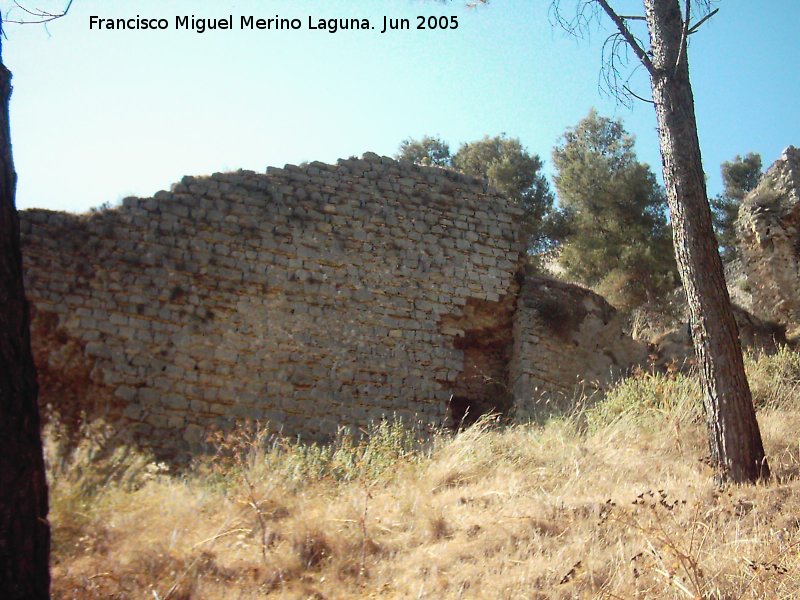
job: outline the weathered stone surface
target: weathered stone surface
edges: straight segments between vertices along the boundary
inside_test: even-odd
[[[766,321],[739,307],[734,304],[733,311],[737,323],[742,350],[757,353],[773,354],[783,345],[787,343],[785,326],[778,323]],[[691,367],[696,364],[695,351],[693,346],[688,320],[685,324],[654,338],[652,342],[652,350],[653,366],[658,369],[665,370],[683,370]]]
[[[599,389],[647,357],[646,346],[624,336],[614,309],[591,291],[524,273],[519,208],[480,181],[454,172],[411,165],[367,153],[363,158],[267,170],[266,175],[244,171],[189,178],[150,199],[127,198],[120,208],[81,216],[40,210],[21,212],[27,292],[35,307],[33,344],[44,380],[41,401],[59,406],[67,399],[72,414],[105,415],[164,458],[205,451],[211,428],[227,429],[244,420],[259,421],[287,435],[326,441],[341,428],[357,431],[376,419],[395,414],[426,426],[457,425],[491,409],[523,419],[536,415],[542,401],[571,397],[577,385]]]
[[[162,455],[201,449],[210,427],[228,428],[241,418],[267,422],[287,434],[325,440],[340,426],[362,428],[377,415],[401,411],[431,425],[448,422],[447,403],[465,363],[465,352],[456,343],[460,333],[442,326],[447,319],[460,319],[471,302],[495,303],[513,293],[522,248],[517,225],[521,210],[481,182],[455,173],[410,165],[367,154],[364,159],[269,170],[266,175],[243,171],[189,178],[151,199],[127,198],[119,208],[83,216],[39,210],[21,212],[27,292],[36,308],[34,344],[47,376],[41,401],[59,404],[61,374],[74,380],[71,404],[83,390],[95,396],[90,413],[107,411]]]
[[[509,369],[516,418],[520,420],[545,417],[563,410],[578,392],[604,391],[609,384],[628,372],[632,367],[647,363],[648,345],[634,340],[624,333],[622,320],[615,309],[599,295],[577,286],[528,274],[522,282],[513,327],[513,347]]]
[[[757,188],[747,196],[741,205],[737,222],[737,236],[747,274],[748,287],[752,297],[753,312],[760,318],[790,325],[800,324],[800,150],[790,146],[765,174]]]

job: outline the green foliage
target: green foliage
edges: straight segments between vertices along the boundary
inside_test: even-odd
[[[754,405],[760,409],[792,410],[796,406],[800,391],[800,353],[782,346],[774,355],[761,354],[757,356],[747,355],[745,362]]]
[[[115,492],[130,493],[166,476],[168,472],[167,464],[156,462],[151,454],[135,447],[119,437],[119,432],[102,420],[83,423],[75,437],[57,414],[48,408],[48,422],[43,431],[44,451],[48,477],[50,511],[55,517],[53,521],[53,548],[56,553],[75,547],[81,538],[81,532],[92,520],[90,515]]]
[[[733,199],[741,201],[752,190],[757,186],[761,178],[762,161],[759,153],[749,153],[743,158],[738,155],[731,161],[724,162],[721,166],[721,171],[724,187],[724,191],[725,195]]]
[[[743,157],[738,155],[731,161],[724,162],[721,166],[721,172],[724,188],[724,192],[710,200],[715,232],[725,260],[730,260],[737,257],[735,225],[740,205],[745,196],[757,186],[761,177],[762,162],[760,154],[750,153]]]
[[[702,395],[698,379],[695,375],[687,374],[654,373],[639,371],[615,385],[606,395],[604,400],[586,411],[586,419],[590,432],[607,427],[616,422],[634,423],[641,427],[658,429],[663,426],[664,420],[686,423],[702,419]]]
[[[305,484],[310,481],[316,481],[330,478],[335,481],[367,480],[371,481],[395,470],[404,462],[417,460],[425,454],[420,452],[422,443],[415,431],[399,420],[383,421],[370,427],[367,438],[356,442],[350,435],[340,435],[332,445],[305,445],[296,443],[285,445],[273,453],[274,467],[280,468],[289,480]]]
[[[634,150],[634,138],[625,131],[621,122],[602,117],[592,110],[587,117],[565,132],[560,144],[553,150],[553,158],[557,171],[555,181],[566,230],[560,262],[570,277],[597,289],[615,304],[627,308],[656,299],[675,286],[676,275],[669,225],[666,218],[666,196],[648,165],[638,162]]]
[[[382,477],[385,473],[395,471],[405,463],[418,461],[424,455],[429,445],[422,441],[421,431],[414,429],[399,419],[375,422],[364,432],[365,436],[357,440],[343,429],[330,444],[305,443],[270,434],[269,429],[253,423],[246,423],[228,432],[217,432],[212,437],[212,444],[217,450],[211,465],[211,473],[219,475],[222,479],[219,483],[225,488],[240,477],[253,477],[262,474],[278,475],[286,482],[299,488],[318,481],[327,480],[338,482],[358,480],[373,481]],[[210,466],[201,460],[198,469],[202,471]],[[436,440],[436,431],[429,437]]]
[[[616,384],[609,390],[603,400],[585,411],[584,417],[591,432],[617,423],[632,424],[653,430],[663,428],[666,422],[685,424],[699,421],[704,418],[703,397],[697,372],[674,373],[647,372],[640,370]],[[787,347],[781,347],[775,354],[745,354],[744,359],[748,379],[752,392],[754,405],[760,410],[793,410],[800,390],[800,353]]]
[[[398,153],[396,157],[401,160],[406,160],[415,164],[426,166],[448,167],[451,163],[451,158],[449,145],[437,137],[425,136],[418,140],[409,138],[401,142]]]
[[[72,440],[67,428],[60,420],[59,414],[52,414],[45,433],[49,445],[45,450],[49,469],[51,494],[69,497],[78,502],[89,502],[110,488],[115,487],[127,490],[138,489],[152,477],[168,470],[165,464],[156,462],[152,455],[134,447],[127,441],[120,438],[120,432],[102,420],[83,423],[77,433],[77,440]]]

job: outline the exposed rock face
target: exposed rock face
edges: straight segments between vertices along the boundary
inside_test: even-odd
[[[444,315],[441,330],[453,332],[455,336],[454,346],[463,352],[464,360],[463,367],[453,384],[452,396],[449,405],[453,426],[469,425],[483,414],[491,412],[510,416],[513,410],[514,398],[509,387],[509,369],[513,348],[513,321],[517,305],[518,285],[514,284],[509,294],[496,303],[469,299],[461,315]]]
[[[582,380],[599,387],[647,355],[643,346],[624,337],[613,309],[602,298],[582,288],[521,274],[520,210],[481,181],[445,170],[420,167],[369,154],[363,158],[268,170],[267,174],[240,172],[189,178],[150,199],[129,198],[117,209],[82,216],[39,210],[21,212],[27,292],[35,307],[33,344],[43,381],[41,399],[73,418],[81,412],[108,417],[164,458],[203,451],[211,428],[226,429],[243,420],[260,421],[288,435],[327,440],[342,426],[356,431],[381,418],[395,416],[425,425],[456,424],[490,410],[524,418],[534,412],[536,399],[569,396]]]
[[[790,146],[765,174],[757,188],[746,197],[740,208],[737,224],[737,235],[747,274],[748,283],[752,297],[753,312],[761,318],[787,324],[800,324],[800,150]]]
[[[45,418],[55,414],[69,435],[77,433],[84,418],[88,416],[101,417],[111,422],[117,421],[125,407],[111,392],[110,388],[99,384],[93,372],[96,363],[85,354],[85,343],[78,338],[70,335],[59,323],[58,314],[39,309],[34,305],[32,310],[31,329],[32,340],[37,340],[32,344],[39,388],[39,398],[42,405],[51,404],[43,413]]]
[[[772,354],[787,343],[785,326],[772,322],[762,320],[745,310],[734,305],[733,311],[739,331],[740,340],[743,351]],[[696,363],[695,353],[691,336],[689,322],[682,326],[665,333],[652,340],[652,355],[656,369],[676,369],[680,370],[690,367]]]

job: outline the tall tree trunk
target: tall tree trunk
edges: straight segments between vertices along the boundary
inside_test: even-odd
[[[675,251],[681,279],[688,298],[693,339],[701,375],[711,457],[721,481],[750,482],[769,477],[769,471],[745,373],[736,323],[734,319],[713,229],[702,165],[686,51],[680,49],[685,33],[679,0],[644,0],[655,72],[651,72],[652,90],[658,121],[664,178],[671,212]]]
[[[50,528],[47,520],[48,504],[38,408],[36,376],[30,345],[28,305],[24,295],[18,217],[15,206],[16,175],[13,164],[9,122],[9,103],[11,91],[11,74],[1,61],[2,41],[0,37],[0,598],[12,600],[49,598],[49,572]]]

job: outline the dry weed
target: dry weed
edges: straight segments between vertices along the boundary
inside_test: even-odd
[[[363,441],[343,437],[330,447],[304,446],[269,436],[257,427],[220,440],[221,455],[181,474],[169,474],[140,453],[86,452],[50,461],[54,533],[53,593],[56,598],[145,598],[172,599],[263,598],[609,598],[786,599],[800,597],[800,408],[797,404],[797,355],[785,354],[747,362],[754,389],[761,389],[759,418],[774,476],[768,484],[717,489],[703,457],[706,447],[697,386],[689,376],[639,374],[613,390],[604,402],[543,425],[498,427],[488,418],[452,437],[440,432],[431,443],[421,444],[413,432],[391,423],[379,425]]]

